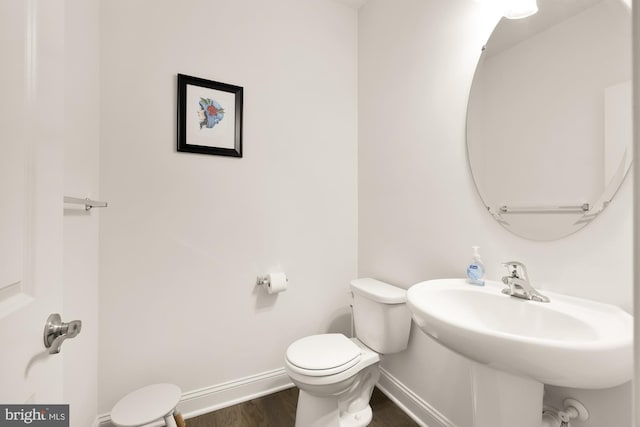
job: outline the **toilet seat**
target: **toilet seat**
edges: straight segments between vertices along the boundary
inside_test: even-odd
[[[313,377],[326,376],[334,375],[347,370],[360,362],[361,356],[361,348],[352,341],[342,334],[323,334],[319,335],[314,335],[302,338],[296,341],[289,346],[286,353],[286,359],[291,370],[300,374]]]

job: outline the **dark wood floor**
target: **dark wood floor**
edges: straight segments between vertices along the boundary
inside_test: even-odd
[[[263,397],[251,400],[247,402],[193,418],[187,420],[187,427],[294,427],[296,406],[298,397],[298,390],[296,387]],[[374,417],[370,427],[417,427],[418,425],[382,393],[376,387],[371,400]]]

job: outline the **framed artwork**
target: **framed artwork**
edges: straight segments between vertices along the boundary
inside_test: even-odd
[[[236,157],[242,157],[242,130],[243,88],[238,86],[185,75],[178,74],[177,119],[177,151]]]

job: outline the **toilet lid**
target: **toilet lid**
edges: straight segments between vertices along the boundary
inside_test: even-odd
[[[341,372],[357,364],[360,359],[361,351],[359,347],[345,336],[341,334],[322,334],[310,336],[297,340],[288,347],[286,354],[287,360],[293,365],[304,370],[307,375],[330,375]]]

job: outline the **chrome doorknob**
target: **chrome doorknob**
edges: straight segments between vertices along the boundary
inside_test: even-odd
[[[66,323],[62,322],[60,314],[55,313],[49,316],[45,325],[44,332],[44,346],[49,349],[49,354],[56,354],[60,352],[60,348],[64,340],[69,338],[73,338],[79,334],[81,330],[82,323],[80,320],[76,320]]]

